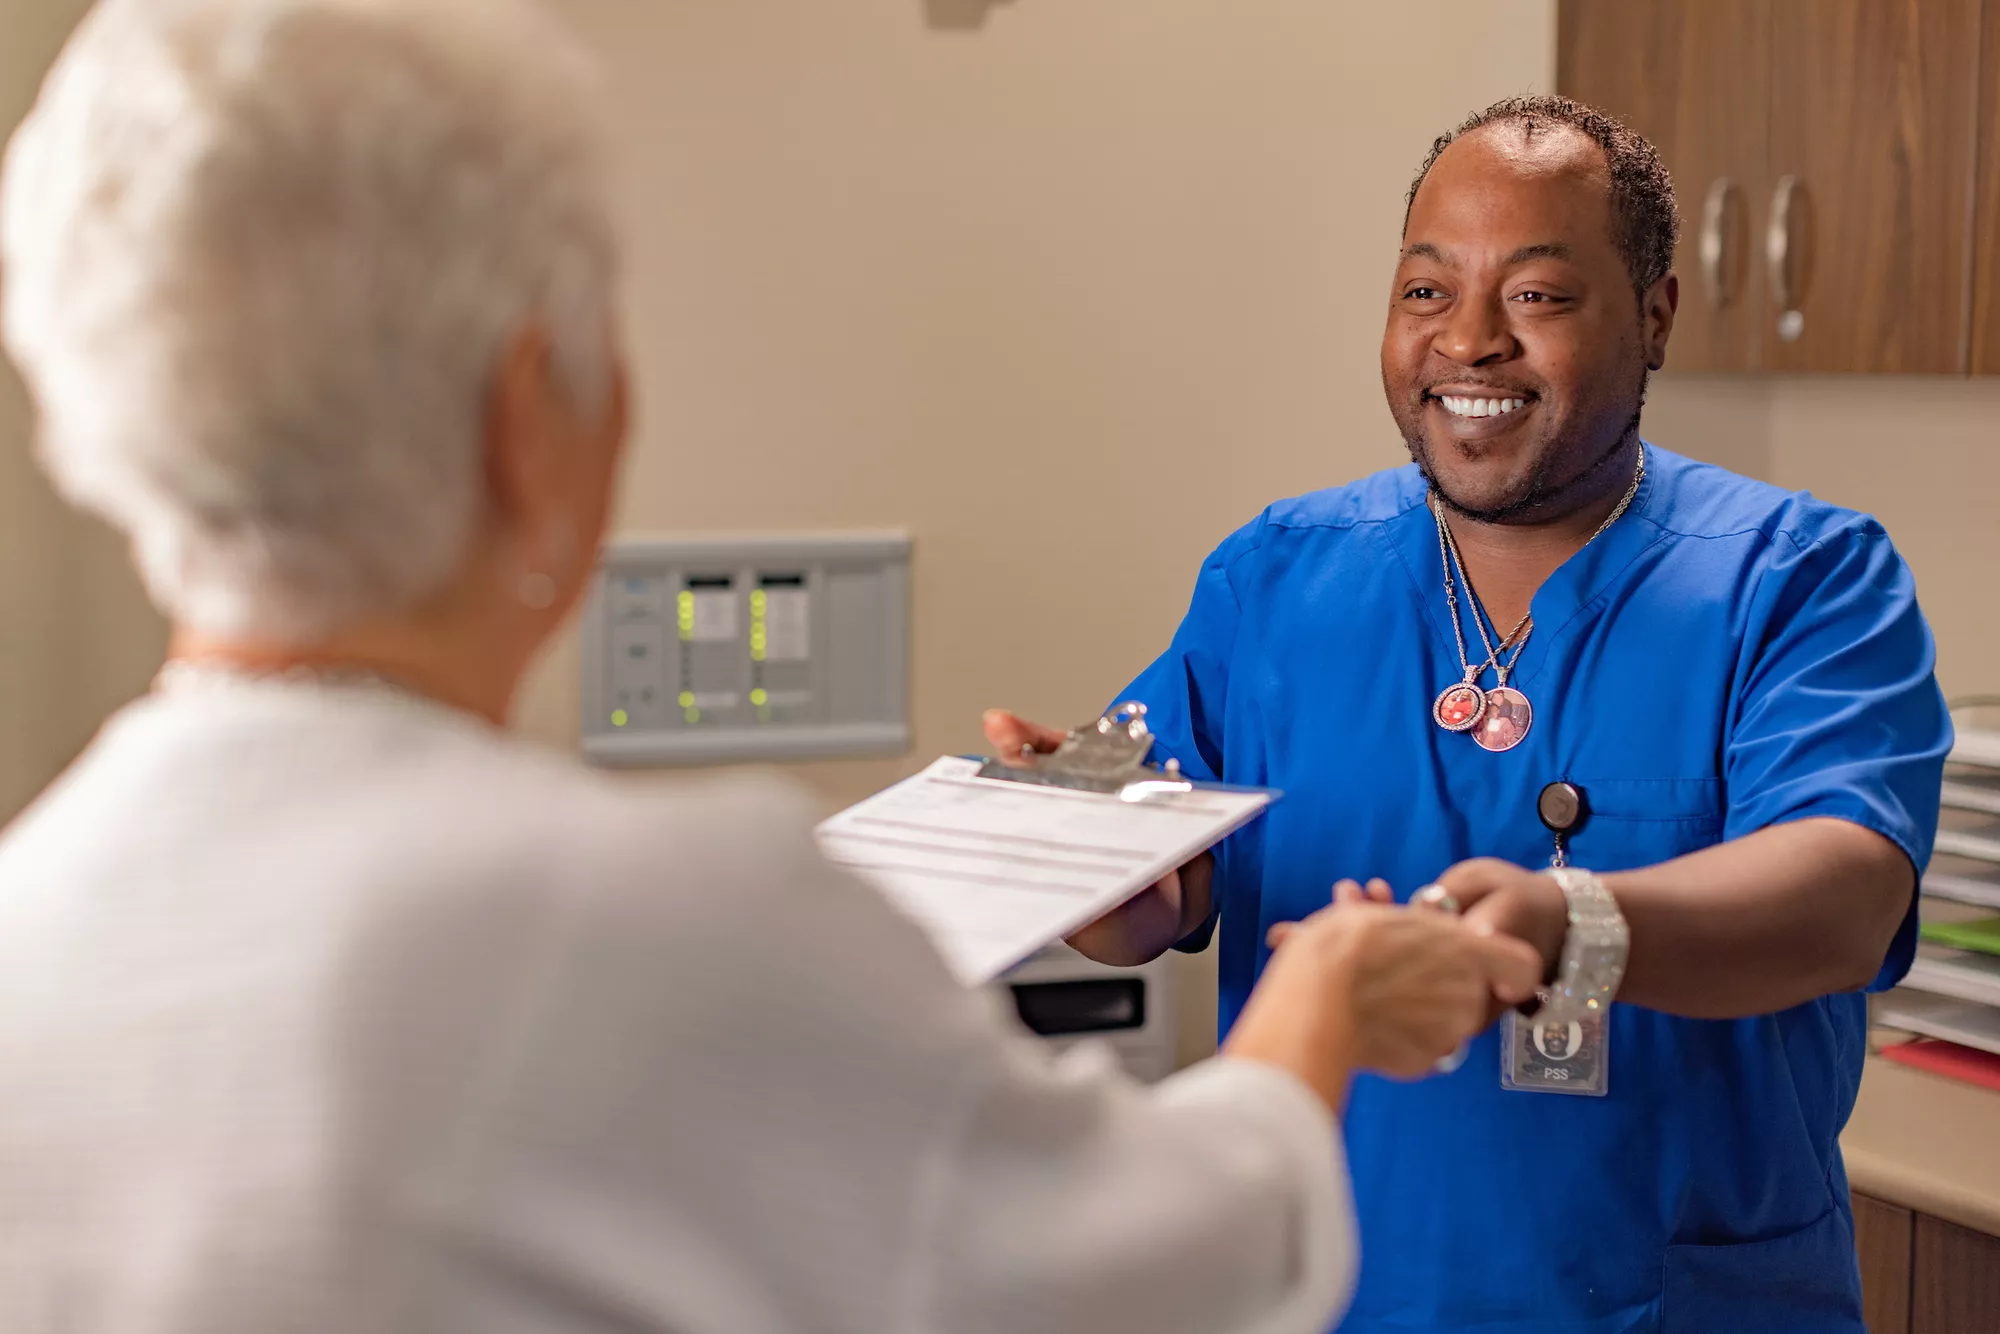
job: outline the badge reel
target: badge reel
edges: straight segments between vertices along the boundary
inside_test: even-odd
[[[1501,1085],[1507,1090],[1602,1097],[1608,1092],[1608,1050],[1605,1013],[1568,1018],[1548,1015],[1544,991],[1533,1014],[1511,1011],[1506,1018],[1502,1049]],[[1582,789],[1561,781],[1549,783],[1538,797],[1536,813],[1555,839],[1552,867],[1566,866],[1565,840],[1581,826],[1588,813]]]

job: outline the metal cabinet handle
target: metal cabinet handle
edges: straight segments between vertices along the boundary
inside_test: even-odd
[[[1778,324],[1779,336],[1787,342],[1796,340],[1803,331],[1804,316],[1799,308],[1803,301],[1806,276],[1799,271],[1804,256],[1795,253],[1795,234],[1806,209],[1810,207],[1810,199],[1801,178],[1788,173],[1779,179],[1773,191],[1771,214],[1766,233],[1766,256],[1770,274],[1772,296],[1780,312]]]
[[[1736,267],[1729,252],[1730,241],[1734,238],[1742,207],[1742,192],[1728,177],[1719,177],[1711,183],[1704,205],[1698,244],[1699,261],[1710,303],[1717,308],[1728,307],[1736,297]]]

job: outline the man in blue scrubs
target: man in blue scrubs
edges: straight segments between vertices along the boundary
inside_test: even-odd
[[[1270,817],[1075,937],[1084,952],[1119,964],[1206,945],[1220,920],[1221,1023],[1226,1031],[1268,955],[1270,930],[1339,897],[1410,893],[1437,881],[1452,905],[1537,945],[1556,979],[1615,936],[1601,915],[1572,928],[1570,888],[1545,872],[1560,849],[1585,910],[1600,885],[1630,944],[1608,1020],[1539,1025],[1509,1013],[1449,1073],[1415,1084],[1357,1081],[1345,1121],[1365,1256],[1346,1331],[1475,1330],[1483,1334],[1824,1334],[1862,1330],[1849,1201],[1837,1139],[1857,1092],[1864,1050],[1864,989],[1898,980],[1913,952],[1916,871],[1929,857],[1949,729],[1909,571],[1873,519],[1700,464],[1642,441],[1638,422],[1648,372],[1663,365],[1678,297],[1672,188],[1651,146],[1608,118],[1558,98],[1499,103],[1441,141],[1413,190],[1382,348],[1383,381],[1413,464],[1269,507],[1209,557],[1174,642],[1123,696],[1145,702],[1165,755],[1196,777],[1284,789]],[[1060,734],[997,712],[987,722],[996,746],[1052,748]]]

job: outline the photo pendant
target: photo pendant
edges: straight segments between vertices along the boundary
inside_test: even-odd
[[[1533,714],[1532,706],[1524,694],[1510,686],[1498,686],[1485,694],[1484,706],[1473,733],[1474,740],[1484,749],[1497,753],[1511,750],[1525,738],[1532,724]]]

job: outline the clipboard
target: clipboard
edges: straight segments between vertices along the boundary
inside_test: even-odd
[[[1169,758],[1163,767],[1148,766],[1145,762],[1154,740],[1146,721],[1147,707],[1142,703],[1131,701],[1116,706],[1090,726],[1071,729],[1057,751],[1042,756],[1026,745],[1018,758],[984,760],[977,774],[982,778],[1118,796],[1123,801],[1155,800],[1195,791],[1195,784],[1183,776],[1177,759]]]
[[[957,977],[970,986],[987,983],[1034,953],[1102,916],[1260,816],[1279,795],[1275,790],[1191,782],[1173,761],[1157,768],[1144,763],[1153,743],[1142,704],[1126,702],[1095,722],[1071,731],[1056,752],[1005,760],[949,757],[822,823],[816,832],[823,855],[867,881],[927,933]]]

